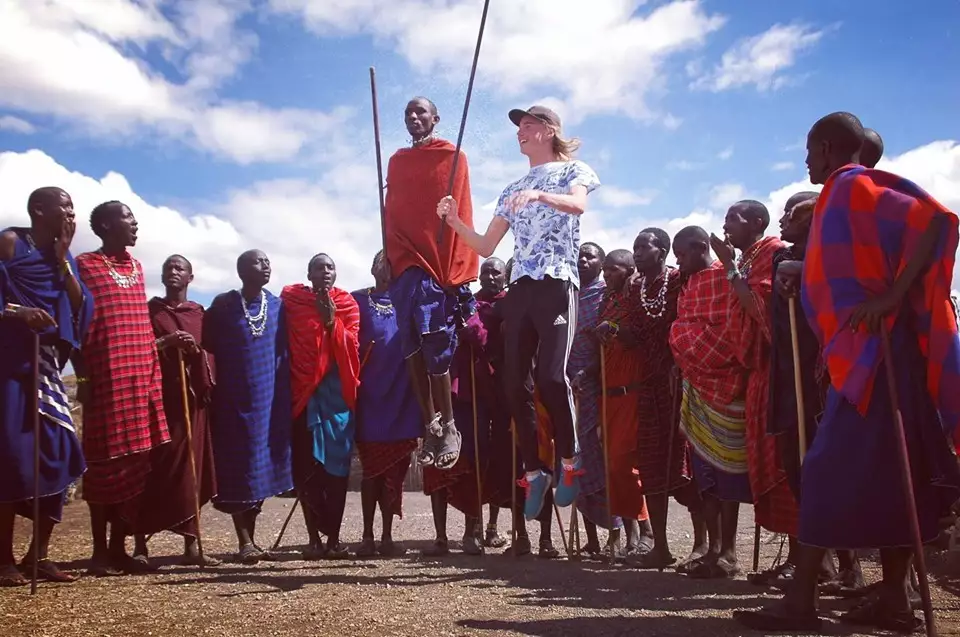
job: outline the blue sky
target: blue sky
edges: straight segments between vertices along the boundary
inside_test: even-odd
[[[409,96],[431,96],[441,109],[441,134],[455,139],[483,0],[19,0],[0,0],[5,19],[0,23],[0,226],[25,223],[25,197],[34,187],[59,184],[72,193],[81,217],[102,200],[117,198],[129,203],[141,222],[141,242],[134,251],[150,273],[151,291],[157,291],[160,261],[171,252],[184,252],[195,264],[194,296],[202,301],[235,285],[234,259],[244,249],[261,246],[275,261],[274,288],[300,280],[310,255],[326,250],[339,262],[342,288],[368,285],[367,269],[379,239],[368,67],[377,69],[385,157],[407,142],[400,115]],[[493,0],[464,147],[470,159],[479,226],[489,221],[489,205],[503,187],[526,170],[505,111],[543,101],[558,109],[568,133],[584,140],[580,157],[595,167],[603,183],[584,219],[584,237],[610,248],[627,247],[638,229],[655,223],[672,232],[691,222],[715,229],[728,204],[747,196],[768,202],[775,217],[789,193],[806,187],[802,142],[811,123],[828,112],[849,109],[884,136],[888,168],[915,180],[952,208],[960,209],[960,78],[959,5],[951,0],[907,4],[900,2],[762,2],[594,0]],[[86,228],[77,238],[77,251],[97,247]]]

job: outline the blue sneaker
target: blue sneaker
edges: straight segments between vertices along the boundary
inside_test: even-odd
[[[521,479],[517,481],[518,486],[524,487],[525,492],[524,515],[527,520],[535,520],[540,514],[544,504],[546,492],[551,487],[551,482],[546,474],[540,471],[538,477],[529,480],[526,475]]]
[[[565,507],[569,506],[574,502],[578,495],[580,490],[580,476],[584,475],[581,459],[578,457],[573,465],[562,464],[560,479],[555,491],[554,500],[558,507]]]

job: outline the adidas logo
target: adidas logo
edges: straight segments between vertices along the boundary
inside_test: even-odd
[[[553,323],[554,326],[562,326],[567,324],[567,322],[562,315],[558,315],[554,322]]]

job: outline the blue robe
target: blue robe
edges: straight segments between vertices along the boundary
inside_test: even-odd
[[[214,503],[217,509],[234,514],[257,506],[265,499],[293,489],[291,462],[292,403],[288,343],[285,319],[280,299],[266,291],[267,325],[263,335],[254,337],[244,315],[240,292],[230,291],[216,297],[205,314],[203,326],[203,345],[214,357],[216,374],[211,411],[211,430],[218,488]],[[256,315],[261,307],[258,299],[249,305],[250,315]]]
[[[34,250],[26,240],[27,229],[13,228],[18,235],[12,260],[0,261],[0,308],[12,304],[45,309],[57,322],[57,327],[47,329],[40,334],[39,387],[40,437],[40,474],[41,516],[60,521],[65,491],[86,469],[80,442],[77,437],[60,373],[73,350],[79,347],[93,315],[93,298],[81,282],[84,298],[80,311],[74,316],[61,272],[52,250]],[[31,518],[34,490],[34,432],[30,397],[33,353],[31,331],[20,320],[2,319],[0,323],[0,464],[0,503],[16,503],[18,513]],[[75,273],[77,266],[71,254],[67,256]]]
[[[358,442],[394,442],[418,438],[423,433],[420,411],[402,352],[396,317],[387,292],[377,292],[367,289],[353,292],[359,308],[360,315],[359,340],[360,344],[361,372],[356,412],[357,429],[356,438]],[[375,302],[379,309],[372,307]]]

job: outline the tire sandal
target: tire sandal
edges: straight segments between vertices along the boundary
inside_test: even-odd
[[[425,557],[442,557],[450,554],[448,541],[445,539],[437,539],[431,546],[423,550],[422,555]]]
[[[56,563],[49,559],[44,558],[38,561],[38,578],[49,582],[58,583],[74,583],[79,577],[67,573],[61,570]],[[32,574],[32,562],[25,558],[19,567],[24,576],[28,576]]]
[[[346,544],[338,543],[332,546],[327,546],[323,557],[327,560],[342,560],[349,559],[349,550]]]
[[[541,559],[559,559],[560,553],[551,542],[543,542],[540,543],[537,557]]]
[[[487,527],[484,540],[483,545],[490,548],[501,548],[507,545],[507,539],[500,535],[497,529]]]
[[[444,428],[442,433],[437,442],[439,446],[436,455],[436,459],[434,465],[437,469],[444,470],[451,469],[458,462],[462,445],[462,435],[456,427],[453,421],[450,421]]]
[[[462,539],[461,549],[464,554],[474,556],[478,556],[484,553],[483,547],[478,538],[474,535],[465,535]]]
[[[417,460],[421,467],[433,466],[439,454],[440,444],[440,440],[443,433],[443,429],[440,424],[441,414],[437,413],[429,424],[426,426]]]
[[[730,563],[724,560],[717,560],[708,562],[704,561],[687,573],[688,577],[695,579],[732,579],[741,572],[738,565]]]
[[[245,544],[235,555],[235,561],[241,564],[248,565],[256,565],[262,558],[262,552],[252,544]]]
[[[916,617],[913,611],[896,611],[891,609],[882,598],[876,597],[841,615],[840,621],[849,624],[872,627],[887,631],[911,634],[923,627],[923,621]]]
[[[388,558],[400,557],[406,554],[406,549],[392,540],[382,540],[378,549],[378,553],[383,557]]]
[[[532,551],[532,546],[529,537],[518,537],[513,545],[506,548],[503,554],[509,556],[514,556],[518,557],[530,555]]]
[[[749,574],[746,580],[750,583],[757,586],[771,586],[775,587],[779,584],[782,584],[793,581],[796,570],[796,566],[789,562],[785,562],[776,567],[765,571]]]
[[[361,558],[367,558],[377,556],[377,546],[373,538],[364,538],[355,552],[355,556]]]
[[[20,587],[28,585],[31,581],[27,580],[13,563],[0,567],[0,588],[13,587]]]
[[[626,561],[627,565],[642,570],[663,570],[676,564],[677,560],[669,553],[665,554],[655,550],[647,552],[633,555],[628,555]]]

